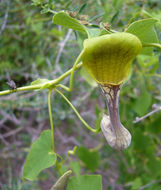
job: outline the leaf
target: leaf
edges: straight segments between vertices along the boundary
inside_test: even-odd
[[[129,26],[126,31],[126,32],[131,33],[135,35],[141,40],[142,44],[149,43],[158,43],[158,38],[156,32],[154,28],[154,24],[159,20],[152,18],[148,18],[150,19],[137,20],[139,21],[134,22],[131,24]],[[141,54],[152,55],[153,49],[153,47],[143,47]]]
[[[33,143],[29,152],[24,166],[23,173],[23,178],[33,181],[41,171],[52,166],[56,163],[56,154],[52,151],[51,147],[52,141],[51,136],[51,132],[50,130],[46,130],[44,131],[43,131],[38,139]]]
[[[43,0],[32,0],[32,1],[35,6],[40,5],[43,3]]]
[[[137,177],[133,182],[133,184],[131,190],[137,190],[142,186],[142,182],[141,178]]]
[[[83,176],[75,177],[71,177],[68,181],[67,189],[65,190],[102,190],[102,177],[99,175],[81,175]]]
[[[80,169],[81,171],[80,163],[78,162],[71,161],[70,163],[70,167],[74,173],[78,176],[80,175]]]
[[[97,87],[97,84],[91,77],[88,73],[87,71],[83,66],[80,71],[80,73],[83,78],[89,85],[93,87]]]
[[[137,58],[137,60],[140,66],[145,67],[145,68],[148,67],[156,65],[158,65],[159,61],[159,56],[157,55],[152,56],[142,55],[138,55]]]
[[[56,24],[69,28],[73,29],[80,32],[89,33],[86,30],[85,26],[78,21],[78,20],[71,17],[66,13],[62,11],[59,12],[53,16],[53,23]]]
[[[133,107],[132,107],[135,112],[140,116],[141,116],[147,113],[149,107],[150,107],[152,99],[150,95],[147,91],[143,91],[145,92],[142,92],[140,96],[137,98],[133,104]]]
[[[36,85],[43,84],[47,82],[49,82],[49,80],[47,79],[42,79],[38,78],[38,79],[32,82],[31,81],[31,85]]]
[[[92,171],[95,171],[99,166],[100,157],[97,151],[90,151],[85,147],[81,146],[83,147],[78,147],[77,151],[77,155],[78,157],[86,166],[88,168]]]
[[[80,8],[78,14],[81,14],[83,10],[84,10],[87,5],[87,3],[84,3]]]
[[[90,38],[99,36],[100,32],[100,29],[98,28],[87,28],[86,26],[86,30],[87,30],[90,37]]]
[[[149,152],[150,152],[150,156],[151,154],[152,156],[155,151],[154,143],[153,143],[152,139],[148,136],[143,133],[145,132],[142,132],[140,128],[136,128],[133,134],[133,138],[134,146],[135,150],[139,152],[143,152],[144,154],[149,156]]]
[[[147,129],[149,132],[149,133],[153,133],[157,135],[161,133],[161,124],[160,126],[161,120],[161,114],[159,111],[157,114],[151,115],[151,122],[148,122]]]
[[[31,85],[42,85],[41,89],[47,88],[51,85],[49,84],[50,80],[46,79],[42,79],[38,78],[38,79],[32,82],[31,81]]]
[[[70,169],[69,171],[65,172],[58,180],[51,189],[52,190],[65,190],[65,188],[67,184],[69,178],[72,172]]]

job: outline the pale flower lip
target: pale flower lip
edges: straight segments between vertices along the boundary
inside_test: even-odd
[[[119,95],[122,83],[126,80],[129,75],[131,64],[135,58],[140,52],[142,48],[141,42],[135,35],[128,33],[123,32],[114,33],[89,39],[84,41],[84,48],[82,56],[82,61],[84,66],[87,70],[93,79],[98,83],[99,83],[104,95],[105,95],[107,102],[109,116],[104,114],[101,123],[101,128],[104,135],[109,145],[114,149],[121,150],[126,149],[130,145],[131,141],[131,135],[129,131],[122,125],[120,121],[119,110]]]

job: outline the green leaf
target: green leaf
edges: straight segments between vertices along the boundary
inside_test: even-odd
[[[64,190],[67,184],[69,178],[72,172],[70,169],[69,171],[65,172],[58,180],[51,189],[52,190]]]
[[[83,176],[75,177],[71,177],[68,181],[67,189],[65,190],[102,190],[102,177],[99,175],[81,175]]]
[[[38,79],[32,82],[31,81],[31,85],[42,85],[41,89],[47,88],[51,85],[49,84],[50,80],[46,79],[42,79],[38,78]]]
[[[83,66],[80,71],[80,73],[83,78],[89,85],[93,87],[97,87],[97,83],[93,80],[87,71]]]
[[[32,1],[35,6],[40,5],[43,3],[43,0],[32,0]]]
[[[133,135],[133,139],[134,147],[136,151],[142,152],[146,155],[149,155],[149,151],[152,156],[153,154],[155,151],[155,149],[154,144],[151,138],[143,133],[141,130],[142,129],[136,128],[134,131]]]
[[[156,32],[154,28],[154,24],[159,20],[156,19],[151,18],[147,19],[139,20],[135,22],[134,22],[131,24],[129,26],[126,31],[126,32],[131,33],[135,35],[141,40],[142,44],[151,43],[158,43],[158,38]],[[141,54],[152,55],[153,49],[153,47],[143,47]]]
[[[33,143],[29,152],[24,166],[23,173],[23,178],[33,181],[41,171],[52,166],[56,163],[56,154],[52,151],[51,147],[52,141],[51,136],[51,132],[50,130],[46,130],[44,131],[43,131],[38,139]]]
[[[99,36],[100,32],[100,29],[98,28],[87,28],[86,26],[86,30],[87,30],[90,37],[92,37],[90,38]]]
[[[147,163],[147,167],[149,168],[149,172],[151,172],[151,175],[155,178],[158,176],[160,176],[161,166],[161,159],[158,157],[154,155],[155,156],[150,157],[150,158]]]
[[[71,161],[70,163],[70,167],[74,173],[78,176],[80,175],[80,173],[81,167],[79,162],[77,162]]]
[[[49,82],[49,80],[47,79],[42,79],[38,78],[38,79],[32,82],[31,81],[31,85],[36,85],[43,84],[47,82]]]
[[[96,151],[90,151],[85,147],[78,147],[77,151],[77,155],[78,157],[86,166],[88,168],[92,171],[95,171],[99,166],[100,157],[98,152]]]
[[[87,33],[85,26],[78,21],[78,20],[71,17],[66,13],[62,11],[59,12],[53,16],[53,23],[56,24],[69,28],[73,29],[77,31]]]
[[[87,5],[87,3],[84,3],[80,8],[78,14],[81,14],[83,10],[84,10]]]
[[[151,122],[148,122],[147,129],[150,133],[153,133],[157,135],[161,133],[161,124],[160,126],[161,122],[161,114],[159,111],[158,113],[151,115]]]
[[[133,182],[133,184],[131,190],[137,190],[142,186],[142,182],[141,178],[137,177]]]
[[[159,56],[157,55],[152,56],[142,55],[138,55],[137,58],[137,60],[140,66],[145,67],[145,68],[148,67],[156,65],[158,65],[159,61]]]
[[[145,92],[142,92],[140,96],[137,98],[133,104],[133,107],[132,107],[135,112],[140,116],[142,116],[147,113],[149,107],[150,107],[152,99],[150,95],[147,91],[143,91]]]

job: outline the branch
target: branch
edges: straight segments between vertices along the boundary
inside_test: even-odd
[[[34,85],[27,86],[18,88],[14,90],[10,90],[0,91],[0,96],[10,94],[16,92],[24,91],[33,90],[37,90],[43,88],[41,87],[48,88],[55,86],[57,84],[73,72],[73,68],[72,68],[66,72],[56,79],[52,80],[51,80],[48,82],[42,84]],[[82,65],[82,63],[79,63],[74,70],[75,70],[79,69]],[[44,87],[44,85],[47,85],[47,87]]]
[[[71,34],[72,30],[73,29],[69,29],[65,38],[60,44],[60,48],[55,61],[55,68],[59,67],[58,66],[59,61],[64,48]],[[60,71],[60,67],[58,70]]]
[[[6,11],[4,17],[4,18],[0,31],[0,36],[4,30],[5,29],[8,17],[9,5],[10,1],[8,0],[7,2],[7,6]]]
[[[152,180],[150,183],[143,186],[139,188],[139,190],[143,190],[148,187],[152,185],[152,184],[159,183],[161,182],[161,178],[160,180]]]
[[[136,117],[135,121],[133,121],[134,124],[139,122],[143,120],[153,114],[161,110],[161,106],[158,106],[154,104],[153,107],[155,109],[142,117],[138,118],[140,117]]]

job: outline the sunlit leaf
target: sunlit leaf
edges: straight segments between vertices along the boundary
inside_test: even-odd
[[[154,27],[155,23],[159,20],[152,18],[148,18],[150,19],[137,20],[139,21],[134,22],[131,24],[129,26],[126,30],[126,32],[131,33],[135,35],[141,40],[142,44],[149,43],[158,43],[158,38],[155,30]],[[152,55],[153,49],[153,47],[144,47],[141,53],[143,54]]]
[[[77,31],[87,33],[85,26],[78,21],[77,19],[73,18],[66,13],[62,11],[60,12],[59,12],[53,16],[53,23],[56,24],[69,28],[70,28]]]

